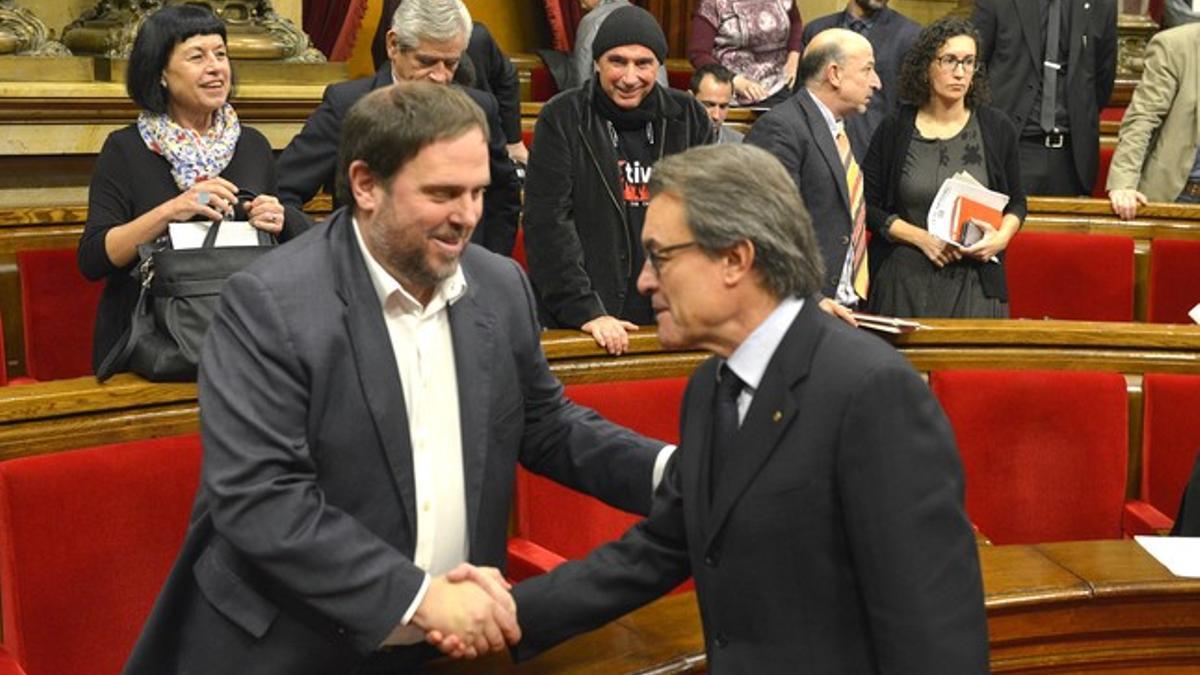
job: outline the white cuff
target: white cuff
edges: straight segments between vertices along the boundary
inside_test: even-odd
[[[652,494],[656,491],[664,476],[667,463],[677,448],[677,445],[665,445],[658,454],[653,468],[652,479]]]

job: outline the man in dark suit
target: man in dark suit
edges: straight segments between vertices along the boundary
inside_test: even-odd
[[[366,93],[399,81],[426,80],[449,86],[468,43],[472,28],[470,14],[460,0],[407,0],[396,9],[387,38],[389,64],[370,77],[332,85],[326,89],[322,102],[307,120],[302,130],[283,151],[278,159],[279,199],[286,205],[300,208],[321,189],[334,196],[334,207],[343,205],[337,198],[335,180],[336,157],[342,121],[348,109]],[[497,102],[494,95],[469,87],[466,92],[485,112],[489,125],[489,156],[492,181],[485,194],[483,219],[473,241],[495,252],[508,255],[513,248],[520,212],[519,185],[515,167],[509,157]]]
[[[865,112],[870,101],[881,85],[874,68],[874,57],[870,42],[861,35],[845,29],[834,28],[821,32],[808,43],[801,62],[799,76],[804,85],[796,94],[761,117],[746,136],[745,142],[764,148],[782,162],[800,191],[808,210],[812,214],[825,272],[820,291],[844,306],[855,306],[860,299],[854,288],[851,260],[854,252],[851,246],[855,223],[851,206],[852,198],[837,139],[847,119]]]
[[[651,515],[617,540],[513,589],[523,636],[515,654],[524,659],[632,610],[694,575],[710,673],[908,673],[962,675],[988,672],[988,637],[977,549],[963,506],[963,474],[951,429],[935,398],[905,359],[885,343],[821,312],[816,303],[821,267],[809,218],[787,172],[768,154],[748,144],[696,148],[660,161],[652,178],[652,199],[643,235],[647,258],[638,287],[652,298],[663,345],[715,352],[691,377],[683,402],[680,446],[655,497]]]
[[[204,454],[202,481],[185,545],[124,672],[133,675],[244,673],[285,675],[414,672],[433,650],[423,644],[425,630],[461,631],[470,650],[496,649],[518,637],[497,571],[479,572],[478,583],[450,582],[445,573],[465,562],[502,569],[516,462],[629,511],[649,512],[653,473],[666,463],[658,446],[567,402],[542,353],[531,288],[515,262],[468,243],[488,180],[486,120],[460,90],[423,83],[405,83],[368,94],[346,114],[339,165],[344,201],[352,206],[228,280],[202,356],[199,385]]]
[[[1107,102],[1114,86],[1117,44],[1115,0],[976,0],[972,20],[981,35],[980,60],[986,66],[995,104],[1007,112],[1021,135],[1020,148],[1022,182],[1028,195],[1090,196],[1099,166],[1099,111]],[[1047,56],[1047,47],[1052,47],[1054,56]]]
[[[860,163],[865,156],[873,133],[883,119],[897,108],[900,99],[897,94],[899,69],[906,54],[914,43],[922,27],[916,22],[888,7],[888,0],[850,0],[843,11],[823,16],[806,23],[803,33],[804,44],[808,44],[819,33],[830,28],[845,28],[861,34],[871,42],[875,59],[875,69],[881,82],[881,88],[871,99],[864,114],[848,117],[845,123],[856,158]]]

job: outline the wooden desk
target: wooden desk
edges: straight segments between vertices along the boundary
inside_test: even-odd
[[[1107,673],[1200,673],[1200,580],[1175,578],[1132,541],[1099,541],[979,548],[988,610],[992,669],[998,673],[1083,673],[1102,669]],[[505,654],[471,662],[439,662],[427,671],[443,675],[472,675],[478,673],[534,675],[546,674],[679,673],[706,673],[698,613],[692,592],[663,598],[603,628],[566,643],[525,664],[514,666]]]

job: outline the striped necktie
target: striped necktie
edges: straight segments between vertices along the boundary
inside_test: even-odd
[[[851,272],[853,289],[860,298],[866,299],[869,282],[868,273],[865,219],[865,204],[862,174],[851,150],[850,143],[843,126],[839,126],[836,142],[843,168],[845,172],[850,199],[850,212],[853,223],[851,241],[853,253]]]

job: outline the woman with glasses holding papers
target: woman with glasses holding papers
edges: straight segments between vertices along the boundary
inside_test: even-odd
[[[89,191],[88,218],[77,250],[81,272],[90,280],[107,280],[97,312],[93,345],[93,369],[99,365],[129,327],[131,314],[139,295],[139,280],[131,274],[138,257],[137,247],[165,235],[170,223],[195,220],[214,221],[231,218],[236,211],[255,228],[286,237],[305,226],[303,217],[285,227],[284,210],[276,198],[275,164],[269,143],[260,132],[240,124],[236,113],[228,101],[233,83],[224,23],[207,8],[189,5],[169,6],[148,17],[137,33],[126,77],[127,93],[142,110],[136,123],[109,134],[96,162]]]
[[[906,57],[900,72],[899,95],[904,104],[877,128],[863,165],[868,226],[873,232],[868,258],[871,267],[868,310],[874,313],[908,317],[1007,318],[1008,300],[1002,254],[1026,215],[1026,201],[1020,185],[1016,130],[1002,111],[986,106],[987,84],[977,59],[979,38],[973,26],[964,20],[947,16],[925,28]],[[967,245],[932,234],[927,218],[935,197],[948,178],[965,178],[1009,198],[1005,207],[992,218],[969,218]]]

